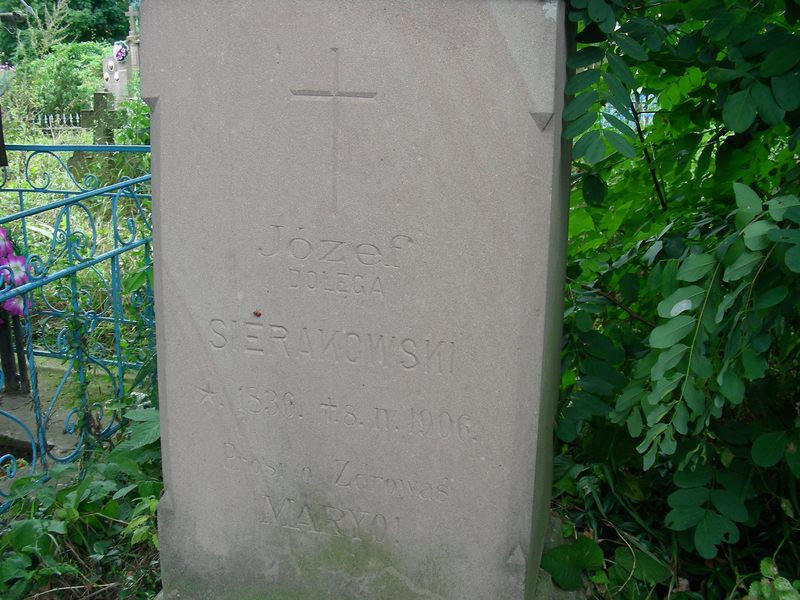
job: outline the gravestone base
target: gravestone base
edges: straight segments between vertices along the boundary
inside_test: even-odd
[[[540,568],[538,575],[535,593],[532,597],[536,600],[583,600],[590,597],[588,594],[582,591],[566,591],[559,588],[553,583],[552,579],[548,573]],[[551,517],[548,527],[543,551],[545,551],[568,542],[561,535],[561,529],[562,521],[555,517]],[[163,591],[156,596],[155,600],[166,600]],[[380,596],[380,598],[391,598],[387,596]]]

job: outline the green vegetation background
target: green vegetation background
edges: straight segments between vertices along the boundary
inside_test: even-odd
[[[800,393],[800,217],[798,144],[800,135],[800,5],[797,0],[571,0],[567,14],[576,34],[576,50],[570,58],[564,136],[574,142],[562,373],[553,509],[564,521],[565,544],[545,554],[543,564],[559,585],[603,599],[800,599]],[[59,586],[63,598],[152,598],[158,586],[155,508],[160,490],[156,400],[135,404],[130,431],[111,448],[99,448],[79,465],[85,478],[56,492],[19,482],[15,487],[21,498],[0,536],[0,596],[21,599]],[[128,28],[119,2],[94,2],[114,13],[121,31],[105,31],[94,15],[78,16],[91,2],[71,1],[81,40],[101,39],[105,45],[42,42],[41,31],[22,35],[22,47],[0,38],[1,51],[20,59],[3,105],[17,111],[64,109],[69,102],[86,103],[100,73],[93,73],[97,55]],[[147,107],[133,102],[119,141],[146,141]],[[84,65],[68,76],[69,65]],[[35,134],[20,126],[18,135]]]

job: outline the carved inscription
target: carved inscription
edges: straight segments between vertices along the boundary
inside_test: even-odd
[[[355,430],[362,429],[388,433],[388,434],[468,442],[478,442],[478,437],[473,429],[473,421],[469,414],[413,408],[401,409],[381,407],[374,407],[359,410],[350,405],[336,405],[329,400],[320,404],[324,423],[329,426]]]
[[[450,504],[453,497],[453,480],[449,477],[442,477],[435,480],[427,480],[414,475],[391,473],[389,469],[382,468],[368,463],[345,459],[335,459],[326,467],[312,470],[310,466],[293,464],[288,460],[274,460],[260,453],[242,453],[236,443],[227,441],[222,443],[224,467],[229,472],[240,473],[260,479],[267,483],[275,484],[280,483],[307,486],[315,482],[323,482],[332,488],[342,488],[363,497],[377,499],[384,497],[394,498],[411,502],[428,502],[444,505]]]
[[[240,412],[250,415],[261,415],[272,418],[296,419],[300,420],[304,419],[303,410],[300,401],[292,392],[278,392],[269,388],[249,386],[239,386],[236,407]]]
[[[242,453],[234,442],[223,442],[223,453],[225,469],[231,472],[242,473],[250,477],[259,478],[266,482],[283,481],[293,482],[308,485],[314,481],[314,475],[310,466],[301,466],[291,465],[283,461],[274,461],[265,456]]]
[[[309,327],[288,327],[280,324],[261,321],[212,318],[209,322],[209,333],[208,342],[212,350],[245,354],[250,356],[365,366],[383,369],[391,368],[405,372],[419,372],[443,375],[452,375],[454,371],[456,348],[455,342],[431,337],[422,338],[348,329],[332,329]]]
[[[311,503],[284,496],[263,495],[264,504],[261,523],[300,532],[347,538],[354,541],[366,541],[380,543],[385,543],[396,536],[400,528],[400,517],[390,517],[377,512],[365,511],[357,508],[337,507],[332,505]]]
[[[331,153],[333,166],[332,171],[331,189],[333,202],[332,207],[332,214],[336,215],[338,203],[338,194],[337,189],[339,157],[339,101],[361,101],[374,102],[378,92],[356,91],[344,91],[339,89],[339,48],[331,47],[334,58],[334,82],[333,89],[325,90],[303,89],[294,89],[290,90],[293,97],[300,99],[315,100],[330,100],[333,108],[332,139]]]
[[[309,270],[297,268],[289,268],[288,270],[291,276],[289,288],[303,292],[311,292],[330,293],[347,296],[351,295],[360,296],[358,295],[384,297],[383,284],[381,278],[370,274],[364,275],[363,274],[338,271],[334,272]]]
[[[213,406],[215,401],[215,397],[217,393],[209,383],[197,388],[198,396],[199,401],[202,406],[208,404]]]
[[[438,482],[423,481],[413,478],[400,478],[388,475],[367,463],[360,463],[349,460],[335,459],[337,473],[333,485],[369,495],[394,497],[401,499],[419,500],[445,504],[450,502],[451,482],[450,478],[443,478]]]
[[[399,270],[413,243],[411,236],[402,234],[394,235],[383,241],[347,240],[337,236],[319,236],[308,233],[304,227],[298,227],[294,230],[284,225],[272,225],[267,228],[265,244],[256,250],[262,258],[287,260],[294,264],[288,267],[289,289],[302,294],[334,294],[342,296],[358,296],[384,298],[386,291],[385,269]]]
[[[311,404],[292,391],[279,391],[263,386],[239,385],[229,397],[218,394],[204,396],[204,402],[219,410],[227,409],[233,411],[241,422],[255,424],[254,417],[271,422],[280,422],[282,427],[294,423],[315,427],[336,428],[344,432],[386,436],[434,439],[458,443],[475,442],[479,440],[472,416],[458,411],[414,407],[400,408],[390,408],[368,404],[359,407],[349,404],[336,404],[329,396],[325,401],[319,402],[317,411],[311,410]],[[199,387],[198,392],[203,393],[203,389]]]
[[[213,408],[222,409],[227,407],[246,418],[253,416],[262,416],[270,419],[293,420],[302,420],[304,416],[304,410],[299,399],[290,391],[278,391],[265,387],[240,385],[233,394],[227,396],[210,391],[210,388],[198,388],[201,405],[209,405]]]
[[[323,238],[304,233],[305,227],[298,227],[295,233],[285,232],[288,228],[283,225],[271,225],[266,236],[266,244],[258,249],[259,254],[266,258],[282,257],[332,267],[382,267],[398,269],[401,267],[401,255],[413,242],[412,238],[406,235],[394,235],[385,242],[351,241],[331,237]]]

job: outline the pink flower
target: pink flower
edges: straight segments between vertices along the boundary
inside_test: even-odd
[[[2,303],[2,308],[10,314],[14,316],[24,316],[24,312],[26,304],[21,294]],[[26,307],[30,308],[30,302],[28,302]]]
[[[26,269],[26,258],[19,256],[11,255],[0,259],[0,267],[4,267],[2,271],[3,278],[6,284],[11,284],[18,286],[28,282],[28,275]],[[11,273],[8,272],[10,268]]]
[[[13,254],[13,247],[10,240],[10,237],[7,230],[1,227],[0,228],[0,258],[8,256]]]

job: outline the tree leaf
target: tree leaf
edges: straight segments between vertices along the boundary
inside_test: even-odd
[[[556,584],[563,589],[568,591],[581,589],[583,585],[583,579],[582,574],[584,570],[597,569],[603,566],[603,555],[602,550],[597,542],[582,536],[574,544],[557,546],[544,553],[542,557],[541,565],[551,576]]]
[[[569,213],[569,238],[572,239],[582,234],[595,231],[596,226],[589,211],[584,208],[572,207]],[[584,311],[580,311],[575,315],[576,321],[576,326],[583,331],[589,331],[592,327],[592,320],[590,315]]]
[[[743,348],[741,356],[741,360],[744,371],[744,376],[749,380],[756,380],[762,378],[764,375],[768,366],[767,360],[764,356],[756,353],[750,348]]]
[[[692,504],[693,505],[680,506],[669,511],[665,517],[665,523],[670,530],[677,531],[684,531],[696,526],[703,518],[707,510],[701,506]]]
[[[721,371],[717,377],[717,381],[720,387],[720,391],[724,397],[728,399],[732,404],[736,405],[741,404],[744,398],[745,389],[744,384],[738,376],[730,368],[726,368]]]
[[[643,421],[641,411],[635,408],[631,411],[626,423],[629,434],[632,438],[637,438],[640,436],[643,429]]]
[[[574,97],[566,106],[563,113],[563,119],[566,121],[572,121],[587,113],[588,109],[598,100],[598,94],[596,90],[591,90],[582,93]]]
[[[775,223],[766,220],[752,221],[744,228],[743,232],[744,242],[748,249],[756,251],[766,248],[770,243],[768,236],[769,231],[778,227]]]
[[[737,229],[741,230],[755,218],[762,211],[762,202],[758,195],[748,186],[737,181],[733,186],[737,206],[739,210],[736,216]]]
[[[766,292],[760,294],[753,300],[753,307],[757,310],[761,310],[775,306],[781,303],[788,295],[789,291],[786,286],[781,285],[771,289]]]
[[[606,54],[603,49],[597,46],[588,46],[579,50],[568,59],[567,66],[570,69],[579,69],[601,62]]]
[[[699,254],[691,254],[685,259],[678,270],[677,277],[678,281],[692,282],[696,282],[710,272],[716,263],[716,259],[708,254],[703,253]]]
[[[795,273],[800,273],[800,245],[796,245],[791,248],[785,253],[784,258],[785,263],[789,269]]]
[[[0,563],[0,583],[8,581],[15,578],[23,577],[32,563],[31,558],[26,554],[18,552],[6,555]]]
[[[644,47],[635,40],[624,33],[612,33],[612,39],[624,53],[625,55],[629,56],[635,60],[642,61],[646,61],[648,58],[648,54]]]
[[[800,76],[795,73],[790,73],[777,77],[771,78],[771,86],[773,94],[778,105],[787,112],[793,111],[800,107]]]
[[[565,96],[571,96],[584,89],[598,82],[600,77],[600,71],[597,69],[588,69],[577,73],[570,78],[565,87]]]
[[[703,464],[699,464],[692,468],[687,466],[675,472],[673,476],[673,481],[675,485],[681,488],[688,488],[704,486],[711,482],[714,477],[714,473],[708,465]]]
[[[588,174],[583,177],[582,188],[583,199],[591,206],[601,206],[605,198],[607,190],[606,184],[595,174]]]
[[[691,487],[679,489],[669,495],[667,499],[668,505],[673,508],[677,508],[691,506],[696,506],[701,507],[710,501],[710,489],[706,487]]]
[[[612,70],[623,83],[631,89],[637,87],[636,81],[625,59],[613,53],[609,53],[605,56],[608,63]]]
[[[760,467],[767,468],[776,465],[784,455],[788,441],[788,437],[785,431],[780,431],[762,434],[755,440],[751,449],[751,456],[755,464]]]
[[[762,76],[767,77],[771,77],[785,73],[800,61],[800,37],[792,36],[788,36],[781,40],[781,42],[771,49],[761,64],[760,69]]]
[[[704,558],[709,559],[716,557],[718,551],[718,547],[724,540],[730,543],[734,543],[738,538],[738,529],[734,523],[729,519],[720,515],[712,510],[708,510],[697,526],[694,536],[694,540],[697,551],[700,556]]]
[[[694,385],[694,380],[687,380],[683,387],[683,397],[687,405],[692,412],[693,416],[697,417],[705,412],[706,408],[705,397],[703,393]]]
[[[651,369],[651,379],[655,381],[663,378],[666,372],[678,365],[689,349],[687,345],[677,344],[659,354],[657,362]]]
[[[593,144],[599,144],[603,151],[605,150],[603,144],[600,131],[595,129],[588,131],[575,142],[573,146],[573,160],[577,161],[593,151],[589,150]]]
[[[711,67],[708,71],[707,77],[709,82],[716,83],[728,83],[737,79],[741,79],[745,74],[744,72],[738,70],[718,67]]]
[[[636,158],[638,155],[631,142],[617,132],[606,129],[602,132],[605,138],[619,153],[628,158]]]
[[[712,505],[718,510],[720,514],[729,519],[736,522],[743,522],[747,521],[749,515],[743,499],[737,494],[730,490],[719,488],[711,489],[710,497]]]
[[[651,348],[669,348],[689,335],[695,329],[696,318],[688,315],[680,315],[670,320],[663,325],[656,327],[651,333],[649,338]]]
[[[603,112],[602,114],[605,119],[618,130],[621,134],[630,138],[635,139],[637,134],[623,121],[617,117],[607,112]]]
[[[597,122],[597,115],[593,113],[588,113],[569,123],[564,129],[562,136],[565,139],[570,139],[574,138],[588,129]]]
[[[768,203],[768,208],[770,216],[776,221],[783,221],[786,212],[789,208],[800,206],[800,200],[797,196],[791,195],[773,197]]]
[[[610,93],[608,98],[611,103],[622,116],[632,121],[634,118],[630,108],[631,98],[631,94],[614,74],[607,72],[603,74],[603,80],[606,84]]]
[[[718,304],[715,316],[715,323],[720,324],[724,318],[726,313],[734,303],[740,294],[746,287],[746,282],[745,282],[732,291],[727,293]]]
[[[18,520],[11,523],[10,528],[6,535],[9,543],[17,552],[22,552],[24,548],[34,546],[37,538],[42,532],[42,526],[39,520],[32,519]]]
[[[159,410],[152,408],[150,409],[133,409],[126,412],[124,416],[129,420],[141,422],[158,422],[160,419]]]
[[[143,447],[157,441],[160,437],[160,425],[158,421],[153,422],[140,422],[130,427],[130,435],[128,440],[122,444],[128,449],[135,449]]]
[[[757,81],[750,89],[750,93],[756,105],[759,115],[764,122],[770,125],[776,125],[784,121],[785,112],[777,103],[769,87]]]
[[[616,23],[616,18],[613,9],[603,0],[590,0],[587,7],[589,17],[599,26],[601,30],[607,33],[612,32]]]
[[[672,574],[668,566],[650,554],[637,548],[631,549],[627,547],[620,547],[615,552],[615,560],[617,564],[625,570],[627,574],[631,574],[634,578],[652,585],[654,585],[667,580]]]
[[[675,317],[688,310],[695,310],[702,304],[705,294],[705,289],[695,285],[681,288],[672,293],[669,297],[661,301],[657,307],[657,311],[660,317],[667,318]]]
[[[751,126],[755,119],[757,114],[757,108],[748,90],[743,90],[732,95],[727,98],[723,107],[723,120],[727,128],[735,132],[740,133],[745,131]]]
[[[734,262],[725,269],[723,276],[723,280],[727,282],[736,281],[750,274],[761,261],[763,258],[762,252],[743,252]]]

